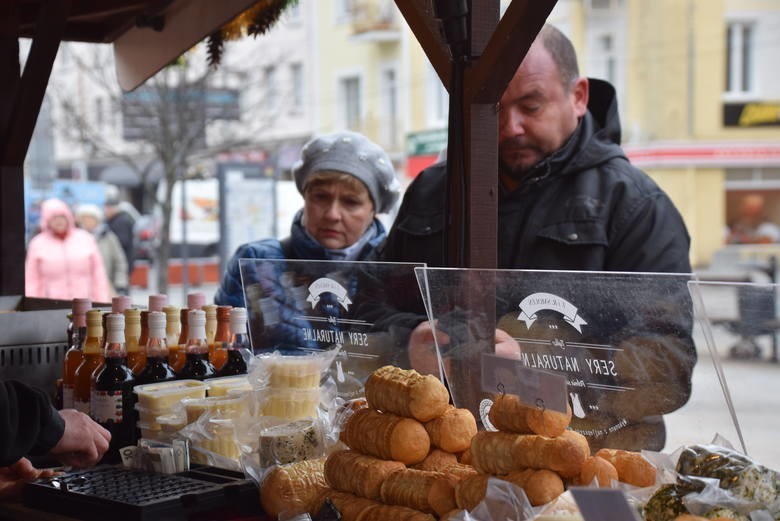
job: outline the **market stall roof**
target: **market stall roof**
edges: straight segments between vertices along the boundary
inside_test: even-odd
[[[149,37],[133,39],[134,58],[128,58],[130,77],[124,88],[144,80],[162,67],[175,46],[168,46],[164,52],[144,52],[164,43],[167,28],[195,26],[187,38],[202,37],[225,23],[231,10],[257,4],[257,0],[222,0],[215,2],[200,0],[5,0],[0,7],[0,97],[0,244],[0,295],[24,295],[24,264],[25,252],[23,164],[60,41],[71,41],[112,43],[139,31]],[[463,152],[459,184],[465,188],[458,203],[450,206],[457,222],[450,227],[456,232],[451,242],[465,251],[463,261],[467,266],[488,267],[496,263],[496,204],[497,126],[493,107],[557,0],[513,0],[499,23],[499,0],[442,1],[394,0],[445,85],[452,91],[453,60],[440,32],[434,4],[445,14],[457,5],[464,6],[470,13],[460,19],[467,28],[468,37],[462,81],[455,83],[464,93],[462,104],[451,111],[451,118],[458,123]],[[224,8],[223,14],[205,20],[197,16],[186,16],[187,10],[217,5]],[[32,45],[23,73],[19,70],[19,37],[32,37]],[[176,42],[181,52],[195,43],[176,36],[167,38]]]

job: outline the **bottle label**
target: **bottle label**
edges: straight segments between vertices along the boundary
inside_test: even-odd
[[[90,414],[90,405],[89,401],[85,401],[74,399],[74,407],[77,411],[82,412],[86,414]]]
[[[121,423],[123,419],[122,400],[123,394],[121,390],[113,391],[102,391],[92,389],[91,396],[90,415],[97,423],[106,423],[110,421],[116,423]]]
[[[70,384],[63,384],[62,389],[62,409],[70,409],[74,408],[74,385]]]

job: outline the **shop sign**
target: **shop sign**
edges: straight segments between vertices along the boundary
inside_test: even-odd
[[[754,102],[750,103],[726,103],[723,108],[724,122],[724,126],[731,127],[780,126],[780,102]]]
[[[417,132],[407,134],[406,142],[407,144],[406,148],[408,156],[437,155],[447,145],[447,129],[437,129],[435,130],[428,130]]]

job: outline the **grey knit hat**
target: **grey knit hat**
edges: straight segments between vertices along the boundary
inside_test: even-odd
[[[334,171],[341,172],[354,176],[365,184],[372,199],[376,213],[385,213],[392,209],[399,196],[400,186],[395,171],[389,158],[382,148],[359,133],[344,131],[315,137],[305,144],[301,152],[301,157],[291,168],[298,190],[302,195],[308,175],[321,171]]]

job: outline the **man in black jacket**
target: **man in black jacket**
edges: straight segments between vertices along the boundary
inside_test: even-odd
[[[572,43],[556,28],[546,25],[539,33],[499,102],[499,139],[498,268],[516,269],[690,273],[689,236],[681,216],[667,195],[646,174],[631,165],[620,146],[620,127],[614,88],[606,82],[580,77]],[[381,255],[382,261],[425,262],[430,266],[446,266],[444,241],[445,223],[446,164],[440,162],[424,170],[408,188]],[[664,414],[684,404],[690,393],[690,377],[696,354],[689,334],[691,315],[669,317],[674,331],[660,340],[656,332],[651,340],[633,339],[626,345],[642,347],[620,351],[652,353],[655,365],[667,370],[672,399],[654,414]],[[408,353],[413,367],[430,360],[431,327],[424,321],[411,334]],[[648,435],[642,435],[638,444],[620,442],[627,448],[663,446],[663,422],[656,417]],[[511,342],[496,336],[496,351],[511,352]],[[649,407],[638,427],[646,430],[652,411]],[[437,332],[446,343],[448,338],[444,326]],[[616,325],[631,319],[623,313]],[[622,424],[609,426],[627,433]]]
[[[134,249],[135,239],[134,230],[135,220],[132,215],[122,208],[118,195],[115,187],[108,194],[104,203],[104,211],[107,225],[112,232],[117,236],[127,259],[128,278],[132,273],[134,260]]]
[[[17,381],[0,381],[0,496],[16,492],[20,483],[38,478],[40,474],[24,456],[49,454],[65,464],[77,467],[85,467],[96,464],[108,448],[110,433],[92,420],[85,414],[72,409],[59,411],[55,410],[44,392]]]

